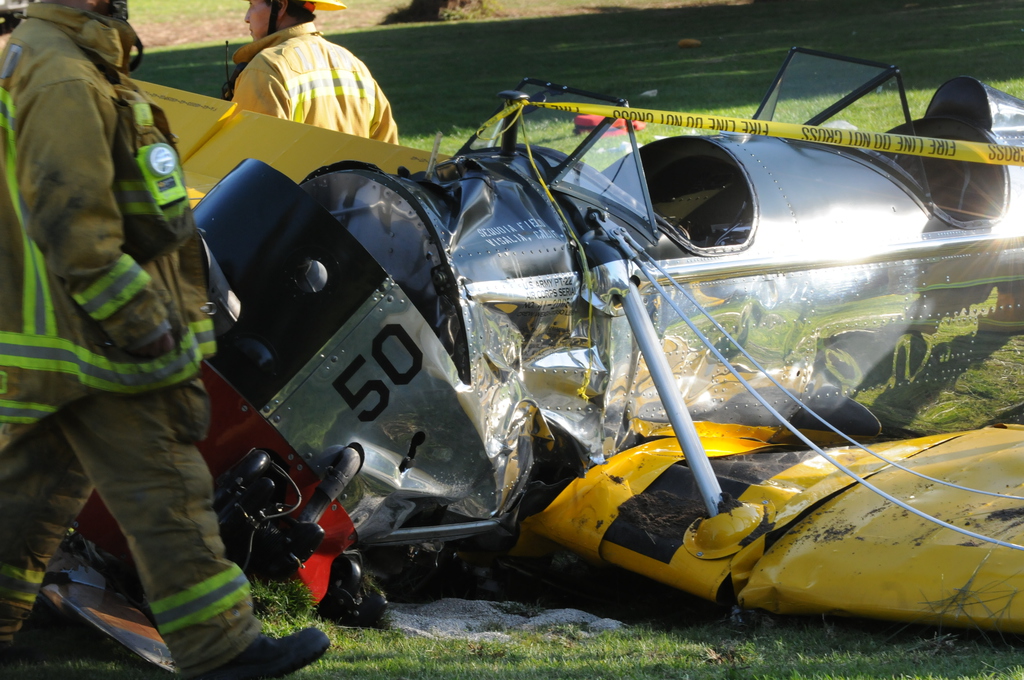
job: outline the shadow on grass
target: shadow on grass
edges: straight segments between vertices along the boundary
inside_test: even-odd
[[[70,680],[97,680],[101,678],[143,680],[159,680],[173,677],[165,671],[141,659],[110,638],[87,626],[56,620],[48,620],[43,627],[33,626],[18,634],[17,642],[40,653],[44,659],[42,663],[21,665],[5,669],[0,675],[7,680],[48,680],[55,678]]]
[[[907,3],[888,0],[793,0],[779,3],[644,10],[610,7],[596,14],[516,20],[394,26],[329,36],[365,61],[392,102],[403,137],[478,125],[497,107],[496,93],[529,76],[635,100],[642,91],[658,89],[658,97],[645,101],[647,106],[685,111],[735,109],[738,115],[751,115],[790,46],[797,45],[900,65],[908,88],[933,90],[949,78],[967,73],[989,82],[1021,77],[1019,50],[1022,38],[1019,8],[1015,0],[933,0],[927,3]],[[158,49],[148,54],[138,78],[217,97],[224,78],[224,45]],[[682,50],[676,45],[681,38],[698,38],[702,47]]]

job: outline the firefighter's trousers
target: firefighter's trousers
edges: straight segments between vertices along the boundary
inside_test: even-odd
[[[131,397],[97,393],[71,403],[57,413],[33,425],[6,425],[0,432],[0,642],[11,639],[29,613],[48,561],[94,488],[126,535],[158,627],[181,673],[190,677],[226,663],[246,648],[258,635],[260,627],[253,614],[247,581],[236,565],[226,559],[212,503],[213,482],[210,472],[193,443],[205,436],[209,418],[209,401],[200,381]]]

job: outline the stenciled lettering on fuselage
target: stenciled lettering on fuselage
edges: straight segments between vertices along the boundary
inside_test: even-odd
[[[541,221],[535,218],[502,225],[480,228],[475,234],[492,247],[498,248],[517,245],[523,243],[528,243],[538,240],[561,240],[561,236],[549,228]]]

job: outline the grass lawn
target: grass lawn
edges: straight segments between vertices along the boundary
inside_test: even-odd
[[[605,585],[612,601],[600,614],[622,613],[629,626],[618,631],[592,634],[573,626],[555,626],[531,632],[511,631],[509,641],[479,641],[407,637],[399,631],[343,629],[300,612],[286,587],[257,587],[265,630],[277,637],[308,625],[317,625],[329,634],[334,645],[322,661],[294,676],[307,679],[414,680],[588,680],[651,679],[736,680],[748,678],[814,680],[913,678],[924,680],[1019,680],[1024,672],[1024,649],[1020,641],[966,631],[939,630],[891,623],[826,617],[779,617],[753,612],[737,618],[726,609],[692,601],[676,591],[660,594],[664,615],[653,620],[648,616],[659,592],[645,594],[641,612],[623,605],[618,581],[613,572]],[[27,629],[18,640],[46,651],[46,665],[5,669],[4,680],[96,680],[162,680],[170,675],[144,663],[112,641],[91,630],[58,624]],[[629,591],[637,586],[629,582],[622,590]]]
[[[247,7],[246,0],[177,0],[172,3],[165,0],[130,0],[132,24],[181,24],[183,14],[189,17],[204,21],[218,21],[226,19],[240,23]],[[388,14],[409,4],[409,0],[352,0],[344,12],[319,12],[319,23],[329,29],[333,28],[339,30],[362,29],[379,25]],[[496,9],[495,20],[516,17],[532,17],[601,12],[601,5],[590,0],[491,0],[491,6]],[[676,7],[688,4],[710,4],[705,0],[629,0],[626,4],[632,8]],[[718,4],[748,4],[751,0],[718,0]],[[194,30],[195,26],[188,26],[183,30]]]
[[[447,136],[442,150],[450,153],[497,107],[496,93],[529,76],[627,98],[644,107],[748,117],[752,114],[790,46],[797,45],[899,65],[911,95],[912,112],[920,116],[934,89],[953,76],[969,74],[1018,96],[1024,96],[1024,27],[1019,0],[793,0],[739,4],[621,2],[607,3],[536,0],[539,12],[567,11],[569,4],[592,9],[587,13],[473,22],[371,27],[329,35],[365,61],[393,103],[403,144],[429,150],[438,130]],[[151,49],[137,75],[143,80],[216,96],[224,79],[225,47],[221,42]],[[239,26],[245,5],[239,0],[176,0],[176,5],[202,5],[211,16],[227,10],[229,19]],[[133,17],[142,27],[148,24],[149,8],[166,13],[167,2],[133,0]],[[684,37],[702,40],[701,48],[681,49],[676,44]],[[236,28],[232,50],[246,41],[244,28]],[[394,0],[371,0],[360,5],[389,6]],[[641,93],[657,89],[657,97],[638,99]],[[320,14],[343,19],[349,11]]]
[[[784,619],[762,616],[747,625],[717,622],[670,628],[641,625],[595,635],[567,625],[529,633],[514,632],[510,642],[409,638],[396,631],[341,629],[319,621],[318,625],[330,635],[334,645],[322,661],[294,677],[322,680],[341,678],[376,680],[404,678],[410,680],[692,679],[723,680],[759,678],[834,680],[910,678],[925,680],[1018,680],[1024,672],[1024,654],[1018,645],[965,632],[907,630],[891,624],[831,619]],[[146,664],[98,633],[76,627],[26,631],[22,641],[46,650],[50,661],[40,666],[5,669],[4,680],[97,680],[160,680],[172,676]],[[300,620],[270,621],[269,629],[282,633],[297,629]]]

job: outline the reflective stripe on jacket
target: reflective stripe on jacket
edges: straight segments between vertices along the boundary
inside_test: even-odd
[[[131,394],[180,383],[196,376],[202,357],[215,349],[211,319],[200,310],[206,301],[204,266],[200,258],[200,241],[186,201],[164,201],[146,189],[146,179],[135,157],[147,145],[170,142],[164,113],[144,97],[127,77],[128,53],[136,38],[127,23],[49,3],[32,5],[0,58],[0,196],[0,422],[31,423],[92,390]],[[150,343],[169,329],[178,341],[173,352],[155,359],[140,359],[126,351]]]
[[[389,102],[364,64],[347,50],[324,39],[312,23],[303,23],[274,33],[239,49],[234,56],[235,64],[249,62],[235,82],[233,101],[243,109],[391,143],[398,143],[398,133]]]

